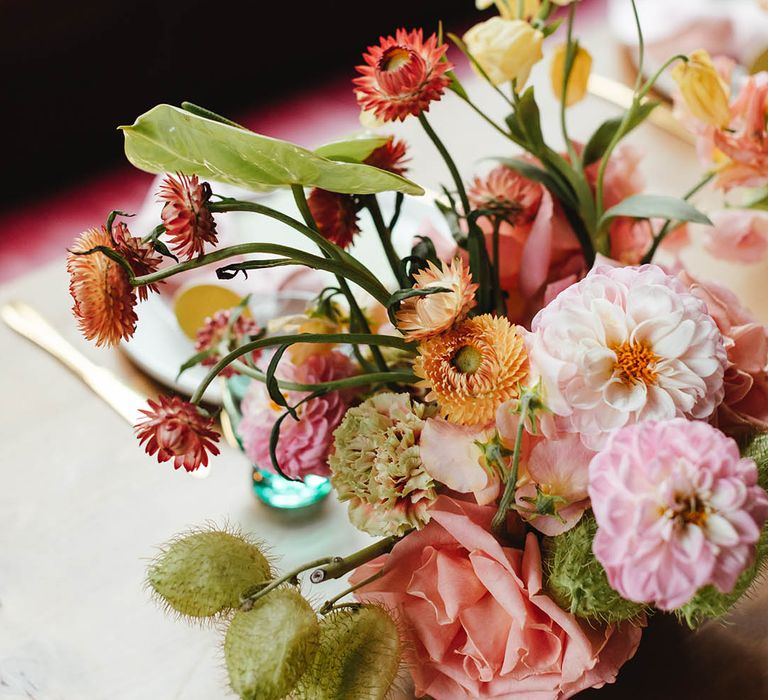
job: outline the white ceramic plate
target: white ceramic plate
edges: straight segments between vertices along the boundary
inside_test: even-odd
[[[194,352],[194,344],[180,329],[173,311],[173,294],[182,285],[212,282],[229,285],[240,295],[251,294],[251,308],[254,318],[263,325],[270,319],[280,315],[299,312],[308,300],[333,279],[328,273],[307,272],[297,266],[251,272],[247,280],[241,277],[227,282],[217,281],[213,268],[187,272],[165,285],[161,294],[153,294],[136,308],[139,320],[134,338],[121,346],[130,359],[153,379],[187,396],[191,395],[206,373],[206,368],[196,366],[177,378],[178,369]],[[239,212],[217,215],[217,230],[219,234],[219,247],[245,241],[271,241],[312,251],[314,245],[296,231],[280,223],[257,214]],[[408,253],[415,234],[432,231],[442,237],[451,238],[446,223],[433,205],[430,197],[416,198],[406,197],[393,239],[397,251],[404,256]],[[394,277],[389,269],[377,235],[367,212],[362,212],[360,218],[361,233],[350,252],[370,268],[385,285],[394,289]],[[217,185],[212,188],[222,195],[255,200],[298,218],[299,214],[289,192],[278,191],[264,195],[240,192],[230,187]],[[135,235],[142,235],[155,227],[160,220],[160,205],[155,201],[158,179],[154,184],[140,213],[129,223]],[[386,194],[379,197],[385,219],[389,221],[394,205],[394,195]],[[204,397],[210,403],[221,403],[219,382],[213,382]]]

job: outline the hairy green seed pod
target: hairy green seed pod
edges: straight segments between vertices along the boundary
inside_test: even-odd
[[[320,632],[317,617],[310,605],[297,590],[291,587],[276,589],[257,600],[252,609],[235,613],[227,632],[224,643],[225,660],[232,689],[244,700],[280,700],[293,691],[299,679],[313,661],[317,650]]]
[[[295,694],[301,700],[382,700],[388,693],[398,673],[401,657],[401,643],[396,625],[390,614],[380,607],[371,604],[352,608],[341,608],[330,613],[320,622],[320,646],[314,661],[300,681]]]
[[[754,460],[757,466],[758,472],[758,480],[761,487],[768,490],[768,433],[757,433],[749,438],[742,446],[741,452],[743,457],[750,458]]]
[[[215,530],[206,530],[181,536],[168,544],[148,568],[148,583],[158,596],[177,612],[192,617],[209,617],[239,606],[243,594],[272,579],[271,567],[259,547],[238,534]]]
[[[598,527],[592,515],[585,513],[577,525],[556,537],[546,537],[543,541],[543,566],[547,591],[559,606],[579,617],[606,623],[612,623],[637,618],[646,610],[646,606],[626,600],[610,586],[603,568],[593,554],[592,543]]]

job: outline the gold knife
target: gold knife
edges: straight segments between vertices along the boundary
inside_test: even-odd
[[[146,406],[146,397],[128,386],[120,380],[109,370],[94,363],[86,357],[54,329],[35,309],[20,301],[12,301],[0,307],[0,316],[9,327],[47,352],[83,381],[93,392],[101,398],[119,415],[133,426],[142,416],[138,410]]]

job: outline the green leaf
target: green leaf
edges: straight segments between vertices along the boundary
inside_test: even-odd
[[[373,151],[382,146],[388,141],[389,137],[371,137],[357,138],[330,143],[315,149],[314,154],[331,160],[352,163],[362,163],[370,156]]]
[[[600,228],[611,219],[621,216],[644,219],[655,218],[660,218],[684,222],[690,222],[713,225],[708,217],[689,203],[681,199],[673,197],[658,195],[638,194],[627,198],[604,213],[600,222]]]
[[[600,160],[622,122],[623,117],[615,117],[602,123],[589,139],[584,149],[582,159],[585,167]],[[637,107],[634,115],[626,127],[625,135],[641,124],[660,103],[656,101],[648,101]]]
[[[530,147],[529,149],[534,153],[545,146],[543,135],[540,122],[540,112],[535,99],[534,89],[531,85],[523,94],[519,99],[515,109],[514,116],[521,131],[525,134],[527,143]]]
[[[552,176],[552,174],[534,164],[524,160],[516,158],[499,158],[498,161],[507,167],[514,170],[528,179],[543,185],[548,189],[562,202],[573,202],[573,197],[565,191],[558,180]]]
[[[187,370],[193,367],[217,353],[217,347],[210,347],[197,353],[185,361],[180,367],[176,377],[176,381]]]
[[[138,168],[152,173],[183,172],[257,191],[292,185],[321,188],[335,192],[355,194],[371,194],[384,191],[399,191],[414,195],[425,194],[421,187],[403,177],[367,165],[333,161],[291,143],[271,138],[202,117],[172,106],[160,104],[139,117],[133,125],[121,127],[125,137],[125,152],[130,162]]]
[[[755,196],[751,200],[744,204],[745,208],[768,211],[768,189],[763,189]]]

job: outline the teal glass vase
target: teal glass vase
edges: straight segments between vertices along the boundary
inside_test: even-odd
[[[252,489],[257,498],[267,505],[277,509],[295,510],[315,505],[327,497],[331,490],[330,481],[324,477],[313,475],[307,475],[302,482],[287,479],[274,472],[259,465],[252,465]],[[252,379],[240,375],[236,375],[224,381],[222,402],[241,450],[243,445],[237,429],[241,418],[240,404]]]

